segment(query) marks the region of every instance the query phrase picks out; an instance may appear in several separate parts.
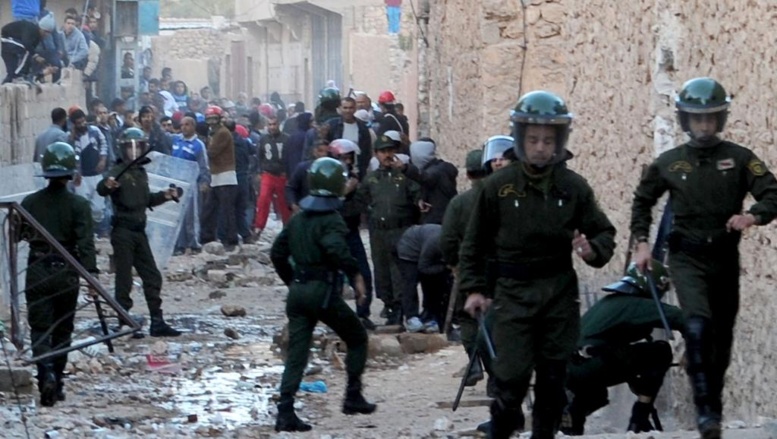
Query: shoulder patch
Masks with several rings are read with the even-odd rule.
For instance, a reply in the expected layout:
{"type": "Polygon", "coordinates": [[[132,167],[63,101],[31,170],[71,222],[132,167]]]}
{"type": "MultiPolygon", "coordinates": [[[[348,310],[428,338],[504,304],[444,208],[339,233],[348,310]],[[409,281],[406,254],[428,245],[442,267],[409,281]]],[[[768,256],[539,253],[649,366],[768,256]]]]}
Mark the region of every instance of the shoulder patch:
{"type": "Polygon", "coordinates": [[[762,161],[757,159],[754,159],[749,162],[747,166],[751,173],[756,176],[762,176],[768,171],[765,165],[762,161]]]}
{"type": "Polygon", "coordinates": [[[498,195],[499,197],[504,198],[512,194],[517,197],[525,197],[527,193],[523,192],[519,192],[514,188],[514,184],[505,184],[499,188],[498,195]]]}
{"type": "Polygon", "coordinates": [[[682,161],[676,161],[670,164],[668,168],[668,172],[679,172],[690,173],[693,169],[692,165],[689,162],[680,160],[682,161]]]}

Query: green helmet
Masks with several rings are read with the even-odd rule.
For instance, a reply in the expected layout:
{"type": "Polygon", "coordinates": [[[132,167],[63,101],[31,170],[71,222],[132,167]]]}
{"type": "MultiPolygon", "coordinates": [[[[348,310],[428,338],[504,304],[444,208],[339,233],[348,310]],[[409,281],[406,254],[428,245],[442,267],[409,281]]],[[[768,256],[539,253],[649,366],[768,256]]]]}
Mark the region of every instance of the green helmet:
{"type": "Polygon", "coordinates": [[[333,211],[342,207],[342,201],[341,199],[344,195],[347,178],[347,174],[346,170],[339,160],[328,157],[322,157],[313,162],[308,171],[308,175],[309,195],[303,198],[299,203],[300,208],[306,211],[323,212],[333,211]]]}
{"type": "Polygon", "coordinates": [[[143,130],[135,127],[131,127],[121,132],[117,140],[117,143],[124,162],[131,162],[145,153],[148,147],[148,139],[143,130]]]}
{"type": "Polygon", "coordinates": [[[516,157],[510,151],[514,149],[515,143],[513,137],[501,135],[497,135],[489,138],[483,145],[482,161],[481,166],[484,171],[488,174],[492,173],[493,169],[491,163],[494,159],[504,157],[512,160],[516,157]]]}
{"type": "Polygon", "coordinates": [[[716,135],[699,138],[692,133],[690,127],[690,114],[713,114],[717,120],[716,132],[720,132],[724,129],[730,104],[730,98],[721,84],[709,77],[702,77],[692,79],[686,82],[675,99],[676,108],[679,122],[682,128],[695,142],[691,143],[700,146],[711,146],[719,142],[716,135]]]}
{"type": "Polygon", "coordinates": [[[527,160],[523,144],[527,125],[550,125],[556,129],[556,146],[553,156],[543,163],[529,163],[536,166],[546,166],[561,162],[566,156],[564,152],[570,131],[573,115],[569,112],[563,99],[553,93],[545,91],[532,91],[522,96],[511,114],[512,136],[515,140],[515,154],[519,160],[526,162],[527,160]]]}
{"type": "MultiPolygon", "coordinates": [[[[619,281],[604,287],[604,291],[636,295],[651,298],[651,294],[646,275],[640,272],[633,261],[627,268],[626,275],[619,281]]],[[[657,292],[661,298],[670,287],[670,279],[669,274],[666,268],[660,261],[653,259],[651,262],[651,269],[647,273],[652,279],[655,285],[657,292]]]]}
{"type": "Polygon", "coordinates": [[[47,146],[46,151],[42,154],[41,164],[43,172],[42,176],[46,178],[55,178],[68,177],[72,178],[76,171],[78,158],[72,146],[64,142],[56,142],[47,146]]]}
{"type": "Polygon", "coordinates": [[[480,148],[476,150],[472,150],[467,153],[465,161],[465,166],[467,174],[477,174],[482,172],[482,160],[483,152],[480,148]]]}
{"type": "Polygon", "coordinates": [[[321,90],[319,94],[318,101],[318,106],[324,107],[328,109],[335,108],[339,107],[341,103],[341,97],[338,88],[328,87],[321,90]]]}
{"type": "Polygon", "coordinates": [[[323,157],[314,161],[308,171],[309,194],[321,197],[334,197],[338,198],[344,196],[345,185],[347,178],[347,173],[340,161],[329,157],[323,157]]]}

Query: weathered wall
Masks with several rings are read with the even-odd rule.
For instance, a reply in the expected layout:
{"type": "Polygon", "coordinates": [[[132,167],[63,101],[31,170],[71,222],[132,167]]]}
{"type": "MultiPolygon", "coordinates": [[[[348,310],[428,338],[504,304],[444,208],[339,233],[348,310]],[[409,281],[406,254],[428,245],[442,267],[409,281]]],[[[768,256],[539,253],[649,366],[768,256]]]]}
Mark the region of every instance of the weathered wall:
{"type": "Polygon", "coordinates": [[[81,73],[73,70],[70,77],[63,78],[60,85],[42,85],[39,94],[35,87],[19,84],[7,84],[0,86],[0,166],[31,162],[33,157],[35,140],[37,136],[51,125],[51,110],[56,107],[62,107],[66,109],[73,105],[78,105],[85,109],[85,91],[82,85],[81,73]]]}
{"type": "Polygon", "coordinates": [[[418,112],[417,108],[418,86],[418,50],[416,42],[419,31],[415,21],[409,1],[403,2],[400,32],[396,35],[387,34],[387,20],[385,6],[380,2],[371,1],[369,5],[360,4],[344,15],[351,28],[349,38],[349,64],[345,75],[349,80],[347,86],[366,93],[376,102],[380,93],[385,90],[392,90],[399,102],[403,103],[410,126],[410,136],[413,140],[416,136],[418,112]]]}
{"type": "MultiPolygon", "coordinates": [[[[777,153],[772,146],[777,115],[771,101],[777,89],[773,69],[777,46],[754,42],[770,40],[777,3],[727,0],[695,1],[643,0],[622,3],[603,0],[524,0],[525,10],[520,0],[441,0],[433,3],[430,30],[431,101],[432,131],[444,147],[453,148],[447,155],[462,163],[466,150],[479,145],[490,135],[508,133],[508,113],[521,94],[540,87],[562,94],[576,116],[568,148],[577,156],[569,165],[587,178],[598,195],[601,205],[619,230],[617,255],[604,270],[581,269],[581,289],[593,290],[616,277],[625,262],[631,196],[642,166],[662,151],[683,141],[674,121],[672,99],[684,80],[706,74],[718,78],[735,98],[725,136],[750,147],[773,167],[777,166],[777,153]],[[525,69],[521,68],[525,44],[527,48],[525,69]]],[[[738,322],[734,356],[726,392],[726,418],[752,420],[777,413],[777,365],[771,360],[775,342],[770,323],[777,318],[777,305],[771,300],[775,273],[777,233],[772,225],[748,231],[742,245],[742,305],[738,322]]],[[[671,391],[666,403],[678,413],[681,425],[688,425],[691,413],[685,376],[676,369],[666,387],[671,391]]]]}
{"type": "Polygon", "coordinates": [[[152,69],[153,77],[159,77],[163,67],[172,67],[174,79],[185,81],[190,91],[198,91],[206,85],[215,86],[208,81],[214,76],[209,76],[209,62],[215,61],[219,67],[219,83],[221,89],[225,89],[225,80],[223,60],[225,55],[229,54],[230,42],[236,38],[241,38],[239,32],[231,32],[214,29],[182,29],[151,38],[154,57],[152,69]]]}

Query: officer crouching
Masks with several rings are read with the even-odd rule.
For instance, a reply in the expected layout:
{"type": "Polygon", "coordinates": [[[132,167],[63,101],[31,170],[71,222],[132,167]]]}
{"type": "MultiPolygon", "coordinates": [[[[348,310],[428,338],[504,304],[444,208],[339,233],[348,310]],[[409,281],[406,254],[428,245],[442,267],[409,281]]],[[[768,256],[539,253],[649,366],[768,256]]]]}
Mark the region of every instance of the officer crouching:
{"type": "MultiPolygon", "coordinates": [[[[621,280],[601,289],[613,293],[601,299],[582,316],[578,355],[574,357],[568,369],[567,389],[573,396],[566,410],[561,431],[567,435],[583,435],[586,416],[609,404],[607,388],[626,382],[638,399],[632,406],[632,414],[626,430],[636,433],[662,430],[653,404],[673,359],[670,345],[665,340],[654,340],[651,335],[654,329],[664,328],[657,306],[650,293],[647,277],[638,271],[636,265],[632,263],[621,280]]],[[[670,287],[669,276],[665,266],[656,260],[652,260],[652,269],[647,273],[653,280],[658,295],[662,296],[670,287]]],[[[684,330],[684,321],[681,310],[676,306],[662,304],[669,328],[679,331],[684,330]]]]}

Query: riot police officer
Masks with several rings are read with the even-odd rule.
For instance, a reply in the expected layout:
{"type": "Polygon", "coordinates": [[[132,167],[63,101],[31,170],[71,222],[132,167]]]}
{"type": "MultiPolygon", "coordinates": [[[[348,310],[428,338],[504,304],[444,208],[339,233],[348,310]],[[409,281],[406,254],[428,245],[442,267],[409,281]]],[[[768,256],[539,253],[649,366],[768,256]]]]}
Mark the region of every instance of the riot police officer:
{"type": "Polygon", "coordinates": [[[719,134],[725,127],[730,101],[723,86],[712,78],[703,77],[686,81],[676,99],[677,115],[683,131],[690,137],[689,141],[660,155],[646,170],[634,194],[630,230],[637,243],[635,261],[639,269],[646,269],[651,257],[648,239],[651,222],[651,209],[664,192],[669,191],[674,218],[669,238],[669,266],[678,298],[686,320],[686,344],[687,368],[694,394],[698,427],[704,439],[721,438],[722,394],[725,373],[730,361],[733,330],[739,306],[739,243],[743,231],[754,225],[766,225],[777,216],[777,182],[764,163],[749,149],[720,138],[719,134]],[[743,213],[743,201],[749,191],[757,201],[743,213]]]}
{"type": "MultiPolygon", "coordinates": [[[[79,275],[46,242],[32,232],[23,234],[30,244],[25,295],[27,306],[32,352],[36,358],[53,350],[70,346],[79,287],[79,275]]],[[[24,198],[21,204],[88,272],[97,274],[91,206],[87,200],[70,192],[66,186],[76,173],[77,161],[75,151],[68,143],[56,142],[47,146],[41,161],[43,172],[42,176],[48,179],[48,186],[24,198]]],[[[67,353],[37,364],[38,382],[41,406],[50,406],[65,399],[63,384],[63,372],[67,362],[67,353]]]]}
{"type": "Polygon", "coordinates": [[[500,169],[515,161],[515,156],[513,148],[514,140],[511,136],[496,135],[489,138],[483,146],[482,162],[485,170],[488,174],[500,169]]]}
{"type": "Polygon", "coordinates": [[[358,317],[341,296],[344,275],[353,279],[358,302],[364,301],[365,292],[364,280],[346,242],[347,227],[338,211],[341,207],[347,178],[345,169],[340,162],[332,158],[325,157],[315,160],[308,172],[310,195],[300,201],[301,212],[293,216],[289,223],[277,237],[271,249],[271,258],[277,273],[289,288],[286,311],[289,322],[289,345],[281,387],[275,431],[309,431],[312,427],[299,419],[294,412],[294,396],[300,384],[307,361],[313,331],[318,321],[328,324],[347,345],[346,369],[348,376],[346,394],[342,409],[345,414],[371,414],[377,407],[363,399],[361,378],[367,358],[367,334],[358,317]],[[289,257],[293,258],[295,265],[290,264],[289,257]]]}
{"type": "MultiPolygon", "coordinates": [[[[625,276],[620,281],[603,287],[604,291],[613,293],[601,299],[582,316],[578,353],[573,359],[568,370],[567,388],[573,396],[567,408],[562,430],[566,435],[583,435],[587,416],[609,403],[607,388],[626,382],[639,399],[632,405],[632,414],[626,429],[635,433],[653,431],[660,426],[651,424],[650,418],[655,409],[653,405],[665,375],[672,363],[672,349],[666,341],[652,339],[653,329],[663,328],[657,305],[650,293],[647,276],[651,277],[660,298],[670,288],[669,275],[665,267],[658,260],[652,260],[652,269],[645,275],[637,270],[636,263],[630,265],[625,276]]],[[[681,309],[671,305],[662,304],[670,328],[679,331],[685,329],[681,309]]]]}
{"type": "Polygon", "coordinates": [[[121,133],[118,139],[119,149],[122,155],[121,162],[112,168],[104,179],[98,183],[97,191],[102,196],[110,196],[115,210],[112,222],[111,243],[113,247],[116,272],[115,299],[128,312],[134,304],[130,296],[132,288],[132,268],[134,267],[141,278],[145,297],[151,318],[150,335],[156,337],[179,336],[181,333],[167,324],[163,317],[161,293],[162,277],[157,267],[145,232],[146,224],[146,210],[174,199],[178,196],[176,189],[172,188],[154,193],[150,192],[147,173],[143,166],[151,160],[144,156],[148,148],[147,139],[143,131],[137,128],[129,128],[121,133]]]}
{"type": "MultiPolygon", "coordinates": [[[[315,110],[314,119],[318,125],[329,130],[329,126],[325,124],[331,119],[339,117],[339,114],[337,110],[341,104],[341,97],[338,89],[331,87],[326,87],[319,92],[318,103],[315,110]]],[[[322,138],[328,138],[325,134],[322,138]]]]}
{"type": "Polygon", "coordinates": [[[493,367],[497,386],[496,397],[491,406],[492,420],[490,434],[492,438],[508,438],[518,427],[522,401],[527,392],[532,372],[536,370],[535,401],[532,426],[534,439],[552,438],[565,404],[564,380],[568,361],[574,350],[579,328],[578,286],[571,255],[573,250],[585,263],[593,267],[603,267],[613,255],[615,229],[597,205],[592,189],[582,177],[565,166],[569,154],[565,148],[572,118],[562,98],[546,91],[533,91],[521,97],[512,116],[517,161],[486,179],[475,203],[460,254],[460,290],[467,295],[465,310],[474,316],[493,305],[494,330],[492,336],[497,353],[493,367]]]}

